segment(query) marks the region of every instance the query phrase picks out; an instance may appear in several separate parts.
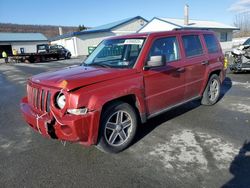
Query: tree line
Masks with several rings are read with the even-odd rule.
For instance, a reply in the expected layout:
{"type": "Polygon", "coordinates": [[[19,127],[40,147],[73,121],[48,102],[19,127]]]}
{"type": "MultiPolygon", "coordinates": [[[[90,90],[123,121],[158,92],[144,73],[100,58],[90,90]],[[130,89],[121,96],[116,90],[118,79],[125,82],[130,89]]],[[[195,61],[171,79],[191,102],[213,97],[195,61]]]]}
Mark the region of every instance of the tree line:
{"type": "Polygon", "coordinates": [[[65,26],[47,25],[26,25],[20,24],[4,23],[0,23],[0,32],[19,32],[24,33],[22,32],[40,33],[44,34],[47,38],[51,38],[59,35],[59,27],[63,27],[62,28],[63,33],[74,32],[79,31],[83,29],[88,29],[84,26],[82,24],[80,29],[80,27],[69,26],[65,26]]]}
{"type": "Polygon", "coordinates": [[[234,21],[234,25],[240,29],[240,30],[234,33],[234,36],[237,37],[250,37],[250,12],[242,12],[244,13],[239,13],[236,15],[235,16],[234,21]]]}

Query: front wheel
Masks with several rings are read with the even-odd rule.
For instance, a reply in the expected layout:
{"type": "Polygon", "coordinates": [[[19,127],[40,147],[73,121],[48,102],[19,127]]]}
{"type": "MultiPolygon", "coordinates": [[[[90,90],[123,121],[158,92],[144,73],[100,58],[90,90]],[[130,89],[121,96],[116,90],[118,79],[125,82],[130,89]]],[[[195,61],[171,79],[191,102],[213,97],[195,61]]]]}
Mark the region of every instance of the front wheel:
{"type": "Polygon", "coordinates": [[[201,103],[204,105],[211,105],[215,104],[218,100],[220,95],[221,89],[221,83],[218,75],[214,74],[210,77],[210,78],[208,82],[202,97],[201,103]]]}
{"type": "Polygon", "coordinates": [[[117,102],[116,102],[106,108],[103,113],[101,119],[100,135],[99,142],[97,146],[99,149],[105,152],[112,153],[117,153],[123,150],[129,146],[133,140],[135,136],[136,131],[137,127],[137,119],[135,111],[133,107],[127,103],[117,102]]]}

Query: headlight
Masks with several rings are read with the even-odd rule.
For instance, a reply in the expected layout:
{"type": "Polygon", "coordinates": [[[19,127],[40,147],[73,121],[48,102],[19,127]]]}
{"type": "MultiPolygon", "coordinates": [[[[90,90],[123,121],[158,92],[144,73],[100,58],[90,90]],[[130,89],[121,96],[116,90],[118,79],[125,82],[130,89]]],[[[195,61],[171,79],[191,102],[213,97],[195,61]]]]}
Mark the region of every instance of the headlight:
{"type": "Polygon", "coordinates": [[[64,94],[63,93],[59,93],[56,99],[56,105],[61,109],[63,109],[66,103],[66,99],[64,94]]]}
{"type": "Polygon", "coordinates": [[[88,111],[88,109],[86,108],[80,108],[78,109],[68,109],[67,112],[71,114],[78,115],[85,115],[88,111]]]}

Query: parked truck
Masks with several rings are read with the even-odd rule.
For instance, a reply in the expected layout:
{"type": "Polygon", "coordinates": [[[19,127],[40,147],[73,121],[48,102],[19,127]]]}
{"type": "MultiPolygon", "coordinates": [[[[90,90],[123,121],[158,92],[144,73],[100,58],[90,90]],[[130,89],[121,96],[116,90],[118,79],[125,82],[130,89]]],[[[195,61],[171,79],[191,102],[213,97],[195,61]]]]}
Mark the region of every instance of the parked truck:
{"type": "Polygon", "coordinates": [[[31,63],[37,62],[41,62],[46,61],[53,59],[57,59],[58,60],[62,58],[65,59],[70,59],[71,57],[71,52],[62,46],[60,45],[55,45],[43,44],[39,44],[41,45],[37,45],[37,49],[36,53],[20,53],[16,55],[14,55],[14,59],[19,61],[23,62],[27,61],[31,63]]]}

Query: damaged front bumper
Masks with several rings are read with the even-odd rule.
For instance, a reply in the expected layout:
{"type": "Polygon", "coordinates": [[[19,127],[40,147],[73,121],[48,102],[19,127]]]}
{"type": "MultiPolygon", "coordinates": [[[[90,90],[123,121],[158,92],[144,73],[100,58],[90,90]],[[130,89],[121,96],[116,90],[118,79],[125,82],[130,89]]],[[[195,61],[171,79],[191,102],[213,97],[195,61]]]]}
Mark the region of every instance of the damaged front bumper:
{"type": "Polygon", "coordinates": [[[96,144],[97,140],[99,124],[99,112],[96,111],[92,112],[87,113],[89,114],[78,116],[76,115],[66,114],[62,117],[58,116],[54,113],[47,113],[39,114],[32,109],[28,102],[27,98],[23,98],[20,107],[25,120],[33,129],[37,131],[44,136],[50,138],[58,139],[60,140],[74,142],[78,142],[84,145],[88,146],[96,144]]]}

